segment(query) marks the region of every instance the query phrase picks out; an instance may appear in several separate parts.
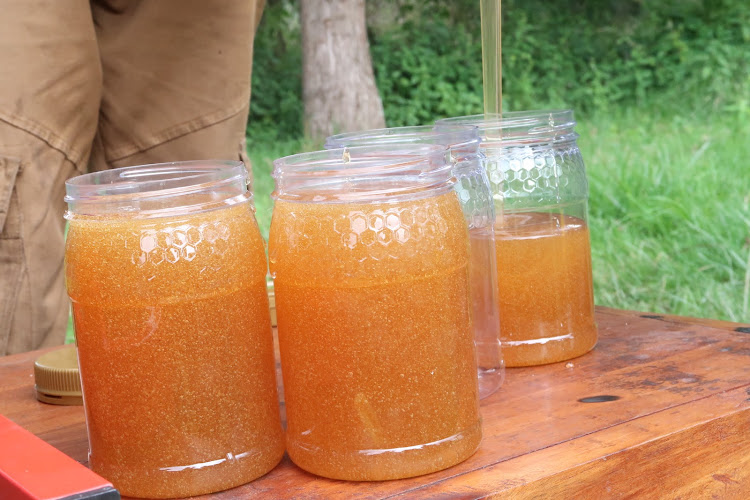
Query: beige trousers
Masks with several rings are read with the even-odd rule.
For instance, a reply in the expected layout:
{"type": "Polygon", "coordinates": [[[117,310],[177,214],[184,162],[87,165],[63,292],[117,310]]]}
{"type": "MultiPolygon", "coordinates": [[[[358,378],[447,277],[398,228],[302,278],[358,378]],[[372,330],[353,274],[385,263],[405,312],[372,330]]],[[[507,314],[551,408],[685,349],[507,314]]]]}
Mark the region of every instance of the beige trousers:
{"type": "Polygon", "coordinates": [[[64,183],[68,178],[86,171],[166,161],[198,159],[245,159],[244,138],[250,94],[253,39],[265,0],[0,0],[0,356],[63,343],[70,306],[64,288],[64,183]]]}

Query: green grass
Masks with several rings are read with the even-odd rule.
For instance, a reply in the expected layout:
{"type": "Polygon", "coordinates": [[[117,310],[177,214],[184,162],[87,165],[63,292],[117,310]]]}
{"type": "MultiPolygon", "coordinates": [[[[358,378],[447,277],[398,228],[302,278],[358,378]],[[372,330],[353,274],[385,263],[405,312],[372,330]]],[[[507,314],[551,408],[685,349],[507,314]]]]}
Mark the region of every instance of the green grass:
{"type": "MultiPolygon", "coordinates": [[[[750,124],[742,117],[723,114],[704,120],[684,114],[664,115],[649,108],[596,116],[579,122],[580,142],[590,182],[590,222],[596,303],[612,307],[738,321],[750,321],[750,178],[747,162],[750,157],[750,124]]],[[[255,179],[257,215],[261,231],[267,237],[272,205],[269,195],[274,187],[270,174],[272,159],[312,148],[298,141],[278,141],[249,148],[255,179]]]]}
{"type": "Polygon", "coordinates": [[[631,110],[615,116],[598,116],[580,123],[580,144],[587,166],[591,192],[590,221],[596,304],[615,307],[738,321],[750,321],[748,305],[750,280],[750,176],[747,163],[750,153],[748,120],[720,113],[707,120],[686,115],[660,116],[651,110],[631,110]]]}

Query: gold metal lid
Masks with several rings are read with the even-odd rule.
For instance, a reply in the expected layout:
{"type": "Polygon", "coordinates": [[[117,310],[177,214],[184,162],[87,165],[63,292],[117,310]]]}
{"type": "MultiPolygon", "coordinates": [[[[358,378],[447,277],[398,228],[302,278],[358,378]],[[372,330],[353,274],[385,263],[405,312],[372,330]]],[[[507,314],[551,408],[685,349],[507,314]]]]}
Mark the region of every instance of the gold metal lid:
{"type": "Polygon", "coordinates": [[[44,354],[37,359],[34,364],[35,386],[36,395],[38,400],[45,403],[61,405],[82,405],[82,395],[76,347],[72,345],[66,345],[59,349],[44,354]]]}

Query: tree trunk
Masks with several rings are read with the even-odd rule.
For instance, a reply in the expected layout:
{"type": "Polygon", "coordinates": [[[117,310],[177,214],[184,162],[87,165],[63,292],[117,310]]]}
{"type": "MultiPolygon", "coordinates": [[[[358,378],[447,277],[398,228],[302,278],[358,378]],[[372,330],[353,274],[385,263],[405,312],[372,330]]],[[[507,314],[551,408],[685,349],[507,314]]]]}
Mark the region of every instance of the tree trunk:
{"type": "Polygon", "coordinates": [[[301,17],[303,60],[303,94],[305,113],[305,133],[310,138],[318,140],[335,133],[385,127],[383,107],[374,79],[365,22],[365,0],[301,0],[301,17]]]}

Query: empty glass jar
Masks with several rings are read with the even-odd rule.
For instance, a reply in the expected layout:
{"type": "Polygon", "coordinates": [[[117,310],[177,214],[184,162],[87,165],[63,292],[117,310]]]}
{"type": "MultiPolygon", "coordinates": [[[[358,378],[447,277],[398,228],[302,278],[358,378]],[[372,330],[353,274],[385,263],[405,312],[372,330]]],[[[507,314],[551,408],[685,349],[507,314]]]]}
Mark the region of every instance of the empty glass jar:
{"type": "Polygon", "coordinates": [[[329,137],[325,145],[326,149],[368,145],[378,145],[386,154],[392,144],[437,144],[449,147],[453,164],[453,172],[456,179],[455,187],[469,228],[471,247],[471,280],[474,333],[477,350],[480,400],[495,392],[503,384],[504,368],[499,339],[499,325],[496,292],[496,264],[493,226],[495,218],[495,212],[487,177],[479,155],[480,140],[477,127],[464,125],[443,126],[439,131],[432,126],[399,127],[341,134],[329,137]]]}
{"type": "Polygon", "coordinates": [[[392,145],[386,155],[380,147],[355,147],[295,155],[274,161],[275,201],[270,233],[269,256],[274,282],[287,420],[287,450],[292,461],[305,470],[329,478],[352,480],[386,480],[420,475],[450,467],[474,454],[481,439],[476,362],[471,315],[469,272],[470,261],[467,225],[454,186],[447,148],[431,145],[392,145]]]}
{"type": "Polygon", "coordinates": [[[577,145],[573,112],[569,110],[507,112],[500,116],[482,115],[446,119],[438,122],[437,127],[467,124],[478,126],[482,140],[483,160],[496,205],[495,239],[497,260],[499,309],[501,322],[501,340],[507,366],[527,366],[562,361],[584,354],[594,347],[597,339],[594,310],[589,233],[587,222],[588,185],[583,161],[577,145]]]}

